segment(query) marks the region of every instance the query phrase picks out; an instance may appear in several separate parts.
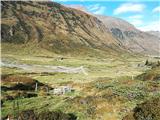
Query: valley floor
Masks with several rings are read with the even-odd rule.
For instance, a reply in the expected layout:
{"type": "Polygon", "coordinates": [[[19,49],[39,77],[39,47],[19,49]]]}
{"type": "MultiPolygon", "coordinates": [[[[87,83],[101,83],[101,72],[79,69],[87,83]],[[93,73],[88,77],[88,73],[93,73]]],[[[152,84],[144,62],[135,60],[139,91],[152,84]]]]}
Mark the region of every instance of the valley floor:
{"type": "MultiPolygon", "coordinates": [[[[3,65],[1,66],[2,76],[8,76],[8,79],[3,80],[3,77],[1,85],[2,89],[2,94],[1,98],[2,104],[2,117],[9,115],[13,116],[14,114],[18,115],[21,111],[28,110],[33,110],[37,113],[40,113],[44,111],[61,111],[66,114],[71,113],[75,115],[78,120],[121,120],[136,107],[137,104],[142,103],[147,100],[153,97],[160,97],[160,84],[158,76],[155,80],[151,80],[148,78],[144,78],[147,80],[142,80],[138,76],[146,72],[147,71],[151,70],[151,66],[146,66],[145,64],[147,57],[132,56],[114,57],[107,57],[103,58],[93,57],[82,57],[54,56],[36,56],[24,55],[2,54],[2,61],[3,65]],[[25,90],[19,89],[13,89],[13,81],[4,81],[12,78],[12,76],[28,77],[39,82],[37,86],[33,85],[33,89],[25,90]],[[81,68],[83,65],[83,70],[79,72],[49,71],[54,66],[62,66],[58,69],[65,68],[81,68]],[[62,86],[68,86],[74,90],[58,95],[48,91],[52,91],[56,88],[58,88],[62,86]],[[14,65],[22,65],[31,66],[35,69],[26,71],[27,70],[14,66],[6,66],[3,62],[14,65]],[[24,97],[24,92],[25,94],[28,92],[36,94],[35,96],[31,97],[24,97]],[[48,87],[47,91],[39,86],[40,83],[48,87]],[[38,87],[35,92],[34,87],[38,87]]],[[[160,59],[150,58],[148,59],[155,62],[160,59]]],[[[154,69],[154,73],[160,73],[158,68],[154,69]]],[[[23,85],[23,79],[22,82],[23,85]]]]}

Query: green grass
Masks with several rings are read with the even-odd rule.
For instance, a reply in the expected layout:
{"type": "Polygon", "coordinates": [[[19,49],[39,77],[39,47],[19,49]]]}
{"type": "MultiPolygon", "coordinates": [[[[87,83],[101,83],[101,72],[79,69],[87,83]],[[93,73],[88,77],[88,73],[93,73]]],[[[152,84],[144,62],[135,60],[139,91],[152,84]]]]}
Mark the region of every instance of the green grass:
{"type": "MultiPolygon", "coordinates": [[[[72,86],[75,90],[75,92],[66,94],[61,96],[51,95],[45,96],[47,95],[37,97],[29,98],[19,99],[20,105],[20,111],[30,109],[34,109],[38,112],[41,112],[43,110],[48,110],[52,111],[56,110],[60,110],[63,112],[76,114],[78,116],[78,120],[88,120],[97,119],[101,116],[105,119],[111,119],[116,120],[121,119],[127,114],[120,110],[125,109],[128,111],[132,110],[136,105],[138,103],[140,103],[153,96],[160,96],[158,92],[154,92],[155,87],[157,91],[160,91],[159,82],[149,81],[143,81],[135,77],[145,72],[149,68],[145,67],[137,67],[138,64],[144,64],[146,57],[141,57],[139,58],[131,56],[126,55],[121,57],[115,56],[110,57],[108,56],[100,58],[97,56],[93,57],[85,56],[80,56],[76,57],[72,56],[66,56],[47,53],[46,55],[42,54],[35,54],[35,52],[32,56],[29,54],[24,54],[20,55],[20,51],[18,54],[13,54],[10,52],[2,54],[2,59],[10,61],[18,61],[19,64],[28,64],[32,65],[37,64],[44,65],[63,66],[76,67],[83,66],[88,74],[87,76],[82,73],[77,74],[69,73],[62,73],[42,74],[38,73],[34,74],[27,73],[21,69],[1,67],[2,74],[11,74],[28,76],[36,79],[41,82],[55,87],[63,85],[68,85],[72,86]],[[89,104],[80,104],[80,100],[88,100],[87,96],[96,97],[98,98],[89,99],[89,104]],[[96,112],[92,114],[89,114],[92,110],[96,112]],[[59,59],[63,57],[63,61],[59,59]],[[98,105],[95,110],[93,108],[98,105]],[[109,110],[105,109],[109,107],[109,110]],[[129,97],[131,94],[131,98],[129,97]]],[[[13,113],[13,101],[4,101],[4,107],[2,107],[2,116],[13,113]]],[[[157,73],[159,72],[159,68],[155,68],[157,69],[151,70],[157,73]]]]}

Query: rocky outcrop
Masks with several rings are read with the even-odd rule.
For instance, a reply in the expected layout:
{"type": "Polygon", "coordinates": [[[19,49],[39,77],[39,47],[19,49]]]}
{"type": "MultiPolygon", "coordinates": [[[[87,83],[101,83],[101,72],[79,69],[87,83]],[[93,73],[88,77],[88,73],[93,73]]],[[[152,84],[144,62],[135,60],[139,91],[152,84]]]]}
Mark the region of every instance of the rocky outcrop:
{"type": "Polygon", "coordinates": [[[121,45],[130,51],[135,52],[146,54],[153,55],[160,55],[159,46],[160,42],[160,38],[155,35],[147,34],[149,33],[141,31],[136,28],[131,24],[126,21],[121,19],[108,16],[106,16],[94,15],[103,22],[107,28],[111,31],[113,35],[121,44],[121,45]]]}
{"type": "Polygon", "coordinates": [[[158,37],[160,38],[160,31],[147,31],[147,33],[158,37]]]}

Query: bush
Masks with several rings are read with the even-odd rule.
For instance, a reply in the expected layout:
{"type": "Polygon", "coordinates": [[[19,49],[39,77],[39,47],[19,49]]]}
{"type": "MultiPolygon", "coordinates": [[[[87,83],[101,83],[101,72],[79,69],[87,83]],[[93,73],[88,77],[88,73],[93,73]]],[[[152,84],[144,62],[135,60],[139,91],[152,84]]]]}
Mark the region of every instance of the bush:
{"type": "Polygon", "coordinates": [[[17,115],[16,114],[16,118],[18,118],[18,120],[76,120],[77,118],[74,114],[70,113],[67,114],[60,111],[51,111],[53,112],[49,111],[45,111],[38,114],[35,113],[34,110],[27,110],[23,111],[17,115]]]}
{"type": "Polygon", "coordinates": [[[160,98],[151,98],[151,99],[146,101],[141,104],[139,104],[132,110],[134,111],[128,114],[128,115],[123,118],[123,120],[160,120],[160,98]]]}

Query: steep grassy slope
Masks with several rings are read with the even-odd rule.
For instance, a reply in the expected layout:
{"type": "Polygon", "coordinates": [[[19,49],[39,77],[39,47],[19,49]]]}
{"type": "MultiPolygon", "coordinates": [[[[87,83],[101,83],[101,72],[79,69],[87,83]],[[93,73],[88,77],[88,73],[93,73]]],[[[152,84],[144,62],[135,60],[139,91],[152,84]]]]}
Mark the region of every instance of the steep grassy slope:
{"type": "Polygon", "coordinates": [[[160,49],[159,46],[160,43],[159,32],[157,31],[144,32],[137,29],[135,26],[128,22],[122,19],[110,16],[97,15],[93,14],[88,11],[87,10],[84,6],[75,5],[71,5],[67,7],[69,7],[77,9],[94,16],[101,20],[106,27],[107,28],[108,28],[107,32],[110,31],[116,40],[119,41],[121,47],[123,47],[128,50],[132,52],[147,54],[154,55],[158,55],[160,54],[159,49],[160,49]]]}
{"type": "MultiPolygon", "coordinates": [[[[64,53],[77,51],[80,52],[87,51],[95,49],[106,50],[113,50],[120,49],[119,44],[113,37],[110,32],[106,32],[106,29],[102,22],[95,17],[92,16],[81,11],[70,8],[65,7],[57,3],[53,2],[18,2],[14,1],[12,2],[6,1],[1,2],[2,6],[2,20],[1,24],[2,32],[2,43],[13,43],[12,45],[16,44],[21,45],[25,48],[27,43],[28,46],[33,45],[38,48],[41,48],[58,53],[64,53]]],[[[8,51],[3,46],[1,51],[8,51]]]]}

